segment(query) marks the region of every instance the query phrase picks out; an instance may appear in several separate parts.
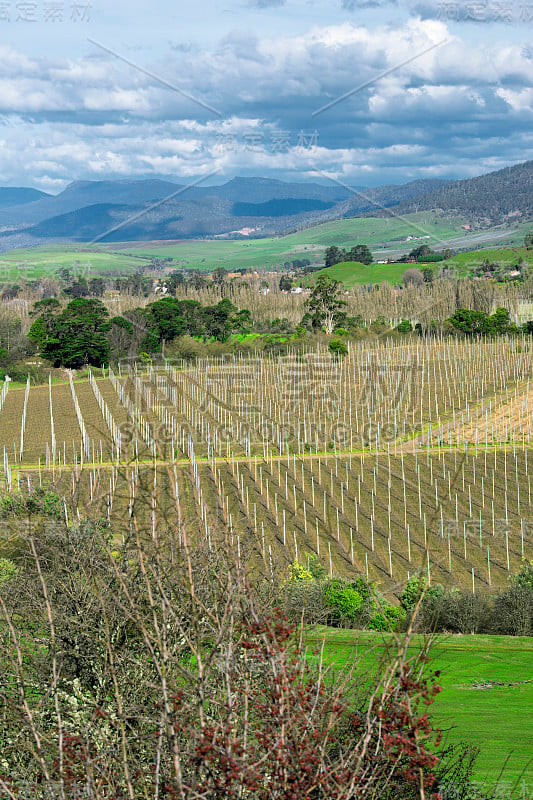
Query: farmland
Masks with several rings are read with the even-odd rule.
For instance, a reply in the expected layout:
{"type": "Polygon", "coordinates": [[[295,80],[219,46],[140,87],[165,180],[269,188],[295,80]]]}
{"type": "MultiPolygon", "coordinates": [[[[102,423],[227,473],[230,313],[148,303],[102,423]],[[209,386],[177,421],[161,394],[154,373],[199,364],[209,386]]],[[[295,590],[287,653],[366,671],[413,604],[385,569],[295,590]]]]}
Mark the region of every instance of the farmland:
{"type": "Polygon", "coordinates": [[[177,514],[181,525],[207,541],[218,532],[227,531],[238,548],[245,548],[268,573],[314,554],[331,575],[366,574],[384,593],[397,594],[410,576],[422,570],[432,582],[481,591],[503,586],[524,557],[531,557],[531,489],[532,443],[531,358],[528,347],[505,340],[474,342],[428,340],[405,345],[380,341],[351,347],[347,358],[338,360],[319,348],[297,356],[206,359],[192,366],[183,362],[142,369],[126,364],[115,370],[95,370],[89,380],[75,380],[67,372],[63,383],[4,389],[0,421],[0,446],[3,450],[3,479],[8,489],[17,487],[18,481],[51,482],[77,512],[133,517],[147,526],[177,514]]]}
{"type": "Polygon", "coordinates": [[[93,248],[65,244],[61,245],[19,249],[0,254],[0,282],[4,283],[24,280],[33,280],[43,277],[52,276],[59,270],[66,267],[87,276],[112,272],[132,272],[141,265],[148,263],[149,259],[117,253],[111,253],[101,252],[93,248]]]}
{"type": "MultiPolygon", "coordinates": [[[[523,239],[523,234],[499,228],[492,231],[470,233],[460,228],[463,221],[460,217],[443,217],[430,211],[401,217],[357,218],[339,220],[318,225],[284,236],[234,240],[185,240],[174,242],[127,242],[109,245],[80,245],[68,244],[48,245],[10,251],[0,255],[0,282],[20,281],[24,275],[29,280],[53,274],[62,267],[76,268],[84,273],[101,274],[118,271],[127,272],[148,263],[153,258],[171,258],[175,266],[207,271],[222,266],[230,271],[236,269],[281,269],[284,263],[297,259],[308,259],[314,266],[322,263],[324,248],[333,243],[342,246],[363,240],[373,250],[375,261],[407,253],[415,244],[426,243],[439,249],[448,246],[462,250],[482,246],[496,246],[500,240],[514,245],[523,239]]],[[[402,272],[388,274],[377,265],[371,269],[376,270],[382,280],[398,281],[402,272]]],[[[498,258],[491,249],[487,258],[498,258]]],[[[373,272],[370,280],[375,281],[373,272]]]]}

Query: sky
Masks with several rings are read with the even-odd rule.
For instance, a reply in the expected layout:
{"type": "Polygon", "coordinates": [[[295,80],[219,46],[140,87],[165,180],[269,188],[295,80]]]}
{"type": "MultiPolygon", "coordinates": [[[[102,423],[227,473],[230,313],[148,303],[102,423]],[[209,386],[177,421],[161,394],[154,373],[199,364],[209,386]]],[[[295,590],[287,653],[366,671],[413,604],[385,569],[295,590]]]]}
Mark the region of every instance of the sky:
{"type": "Polygon", "coordinates": [[[289,181],[333,181],[352,186],[371,186],[427,178],[460,178],[473,176],[533,158],[533,0],[423,0],[407,3],[402,0],[267,0],[127,1],[85,3],[6,0],[0,3],[0,186],[30,186],[56,194],[74,180],[161,178],[183,184],[223,182],[237,176],[259,176],[289,181]]]}

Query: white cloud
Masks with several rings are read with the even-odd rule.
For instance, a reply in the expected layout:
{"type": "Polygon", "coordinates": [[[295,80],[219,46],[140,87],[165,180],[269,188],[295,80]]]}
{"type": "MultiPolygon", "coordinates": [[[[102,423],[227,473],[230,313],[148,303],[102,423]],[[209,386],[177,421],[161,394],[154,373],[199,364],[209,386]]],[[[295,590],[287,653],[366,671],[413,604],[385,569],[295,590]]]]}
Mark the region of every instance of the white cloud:
{"type": "Polygon", "coordinates": [[[136,53],[140,66],[221,111],[220,118],[145,73],[96,48],[80,58],[31,57],[10,47],[0,47],[0,111],[3,115],[3,182],[57,188],[72,179],[108,176],[164,175],[174,178],[203,175],[217,168],[227,175],[257,172],[279,176],[308,177],[320,170],[354,181],[365,175],[372,182],[428,174],[468,174],[472,168],[479,173],[492,157],[509,163],[533,156],[530,126],[532,105],[533,61],[528,50],[503,42],[489,49],[473,47],[437,19],[410,19],[398,25],[386,24],[370,27],[350,22],[325,26],[313,25],[305,33],[277,36],[230,32],[216,47],[173,49],[151,61],[136,53]],[[318,147],[311,150],[296,147],[298,132],[319,131],[318,147]],[[281,152],[268,146],[275,131],[290,133],[290,144],[281,152]],[[254,131],[263,136],[263,146],[256,150],[242,146],[244,137],[254,131]],[[220,147],[220,140],[232,134],[240,143],[238,148],[220,147]],[[347,93],[351,95],[315,117],[313,112],[347,93]],[[444,40],[448,42],[409,62],[405,61],[444,40]],[[364,83],[370,84],[358,92],[352,90],[364,83]]]}

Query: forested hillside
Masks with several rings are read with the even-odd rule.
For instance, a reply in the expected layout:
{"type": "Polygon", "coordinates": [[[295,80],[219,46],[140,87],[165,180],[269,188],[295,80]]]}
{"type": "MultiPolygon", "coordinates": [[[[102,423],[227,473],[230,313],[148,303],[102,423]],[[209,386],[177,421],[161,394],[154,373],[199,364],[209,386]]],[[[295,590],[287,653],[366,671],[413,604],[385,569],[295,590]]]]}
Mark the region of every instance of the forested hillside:
{"type": "Polygon", "coordinates": [[[509,219],[533,216],[533,161],[528,161],[474,178],[450,183],[401,205],[397,210],[402,212],[441,209],[447,212],[455,212],[466,216],[473,221],[502,222],[509,219]]]}

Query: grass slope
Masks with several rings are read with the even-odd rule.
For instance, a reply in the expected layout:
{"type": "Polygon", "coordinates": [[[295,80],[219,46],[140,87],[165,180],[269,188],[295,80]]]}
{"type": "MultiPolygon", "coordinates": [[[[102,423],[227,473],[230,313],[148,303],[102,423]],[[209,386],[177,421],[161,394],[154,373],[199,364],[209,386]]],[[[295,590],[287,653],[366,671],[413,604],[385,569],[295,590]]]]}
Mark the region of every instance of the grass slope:
{"type": "Polygon", "coordinates": [[[175,265],[207,271],[221,265],[229,270],[241,268],[281,269],[284,263],[296,259],[307,259],[316,266],[322,262],[325,247],[331,244],[350,246],[359,242],[366,242],[375,252],[391,246],[403,248],[402,252],[415,245],[413,239],[406,243],[407,236],[418,237],[431,235],[430,239],[423,240],[436,245],[441,238],[462,235],[459,218],[442,219],[428,211],[423,214],[412,214],[402,218],[360,218],[340,220],[316,226],[286,236],[247,240],[185,240],[177,242],[126,242],[121,244],[84,246],[67,244],[13,250],[0,255],[0,282],[17,282],[25,275],[30,279],[53,273],[63,266],[72,266],[78,261],[82,271],[90,267],[92,273],[131,269],[153,257],[171,257],[175,265]]]}
{"type": "Polygon", "coordinates": [[[515,265],[521,259],[533,267],[533,250],[528,250],[524,247],[501,248],[487,249],[460,253],[445,261],[427,264],[410,264],[402,263],[365,265],[355,262],[343,262],[313,274],[308,283],[314,282],[318,275],[325,274],[334,279],[342,282],[347,289],[360,284],[375,284],[387,281],[392,284],[400,283],[405,270],[412,268],[420,268],[429,266],[435,273],[445,265],[453,267],[460,276],[468,276],[473,268],[479,265],[486,259],[504,265],[515,265]]]}
{"type": "Polygon", "coordinates": [[[478,250],[470,252],[459,253],[444,263],[457,268],[461,274],[468,274],[472,267],[479,265],[486,259],[492,262],[497,262],[503,265],[515,265],[521,259],[533,267],[533,249],[527,249],[524,247],[501,247],[499,248],[478,250]]]}
{"type": "Polygon", "coordinates": [[[331,267],[321,270],[310,277],[306,283],[310,284],[314,283],[317,277],[321,275],[326,275],[335,280],[342,282],[346,289],[352,288],[356,285],[369,284],[375,284],[387,281],[392,284],[400,283],[404,272],[412,265],[400,264],[376,264],[366,265],[355,262],[342,262],[331,267]]]}
{"type": "MultiPolygon", "coordinates": [[[[430,710],[434,721],[452,743],[464,741],[473,744],[481,749],[476,766],[476,780],[492,785],[498,778],[507,756],[510,756],[500,783],[500,791],[510,788],[525,769],[524,782],[533,782],[533,763],[529,763],[533,738],[533,718],[530,712],[533,701],[533,639],[525,637],[486,636],[474,635],[438,636],[433,647],[431,668],[443,670],[438,682],[443,688],[430,710]]],[[[356,646],[359,659],[363,654],[363,664],[371,665],[387,646],[388,637],[366,631],[355,631],[322,628],[317,631],[318,637],[325,636],[325,658],[329,664],[339,667],[354,657],[356,646]]],[[[510,797],[510,792],[501,796],[510,797]]]]}
{"type": "Polygon", "coordinates": [[[223,266],[227,268],[281,268],[286,261],[308,258],[315,265],[322,261],[324,249],[329,245],[351,246],[359,242],[367,243],[375,252],[391,246],[411,249],[414,239],[405,244],[408,235],[435,244],[442,238],[464,234],[460,227],[462,221],[458,218],[440,218],[429,211],[422,214],[412,214],[402,218],[358,218],[339,220],[319,225],[285,236],[246,240],[186,240],[174,243],[125,243],[119,249],[132,254],[175,258],[186,267],[209,270],[215,266],[223,266]],[[428,235],[430,239],[421,238],[428,235]]]}

